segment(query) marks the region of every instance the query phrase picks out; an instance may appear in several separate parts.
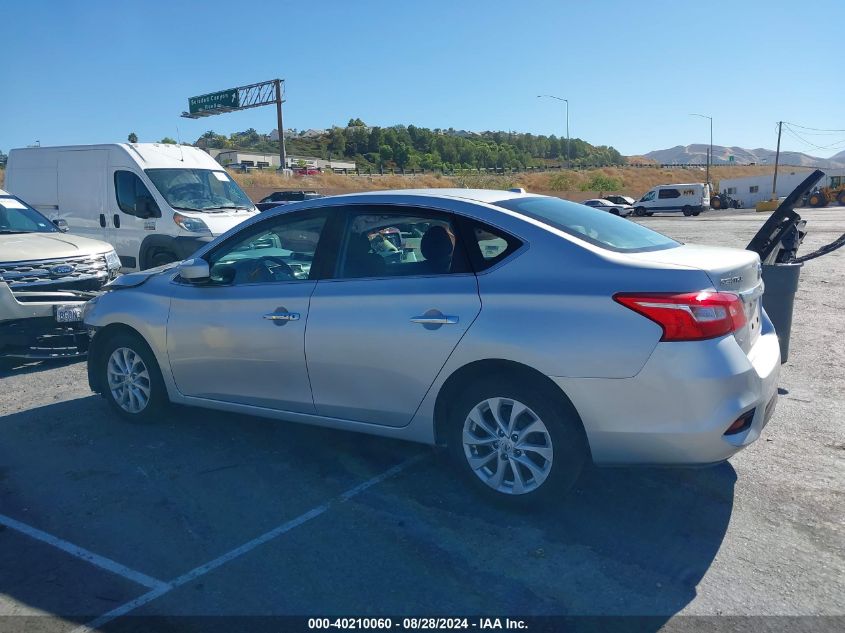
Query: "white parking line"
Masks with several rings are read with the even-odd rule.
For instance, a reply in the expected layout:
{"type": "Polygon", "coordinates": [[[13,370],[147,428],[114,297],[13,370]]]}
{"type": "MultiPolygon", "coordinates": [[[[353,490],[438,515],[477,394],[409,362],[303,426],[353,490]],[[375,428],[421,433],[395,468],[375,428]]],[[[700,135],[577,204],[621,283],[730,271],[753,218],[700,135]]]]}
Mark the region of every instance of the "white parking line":
{"type": "Polygon", "coordinates": [[[425,458],[428,453],[424,453],[415,456],[356,486],[342,493],[335,498],[308,511],[289,521],[190,571],[163,585],[104,614],[84,625],[74,629],[69,633],[89,633],[115,619],[121,617],[138,608],[145,605],[161,596],[206,574],[266,543],[323,514],[336,502],[344,502],[358,495],[373,486],[397,474],[425,458]]]}
{"type": "Polygon", "coordinates": [[[0,524],[17,531],[25,535],[55,547],[77,558],[146,587],[156,590],[169,587],[166,583],[129,568],[105,557],[101,556],[81,547],[37,529],[10,517],[0,514],[0,524]]]}

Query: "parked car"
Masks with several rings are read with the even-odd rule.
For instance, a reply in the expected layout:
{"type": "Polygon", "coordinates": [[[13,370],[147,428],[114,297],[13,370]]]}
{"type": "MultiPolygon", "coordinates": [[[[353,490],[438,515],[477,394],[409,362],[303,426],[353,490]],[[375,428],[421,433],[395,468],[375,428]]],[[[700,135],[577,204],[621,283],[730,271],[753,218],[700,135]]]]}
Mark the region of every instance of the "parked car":
{"type": "Polygon", "coordinates": [[[622,205],[633,206],[636,202],[634,198],[628,196],[616,195],[607,195],[603,198],[614,204],[622,205]]]}
{"type": "Polygon", "coordinates": [[[303,202],[295,210],[271,209],[204,247],[192,259],[162,269],[124,275],[86,305],[85,321],[93,333],[88,367],[91,389],[102,394],[117,413],[130,420],[154,420],[168,403],[199,406],[447,446],[466,479],[491,496],[514,502],[559,503],[586,463],[700,465],[723,461],[758,438],[775,407],[780,360],[777,337],[759,302],[763,290],[759,257],[751,251],[683,244],[619,217],[557,198],[504,191],[435,189],[342,195],[303,202]],[[379,234],[392,242],[393,228],[401,234],[401,255],[385,256],[372,246],[379,234]]]}
{"type": "Polygon", "coordinates": [[[18,197],[0,189],[0,356],[35,358],[56,358],[79,356],[87,350],[88,334],[82,324],[82,307],[92,294],[118,275],[119,260],[113,248],[106,243],[67,234],[59,227],[18,197]]]}
{"type": "Polygon", "coordinates": [[[277,191],[261,199],[255,206],[261,211],[264,211],[275,206],[283,205],[322,197],[317,191],[311,190],[287,190],[285,191],[277,191]]]}
{"type": "Polygon", "coordinates": [[[582,204],[616,215],[623,217],[627,217],[633,212],[633,208],[628,205],[616,204],[607,199],[599,198],[585,200],[582,204]]]}
{"type": "Polygon", "coordinates": [[[697,216],[703,211],[710,210],[710,185],[705,183],[683,183],[685,184],[663,185],[652,188],[638,201],[634,203],[634,213],[638,216],[650,216],[657,212],[681,212],[686,216],[697,216]]]}
{"type": "Polygon", "coordinates": [[[292,168],[292,172],[294,175],[303,176],[318,175],[322,174],[321,168],[309,166],[305,167],[296,167],[292,168]]]}
{"type": "Polygon", "coordinates": [[[214,238],[258,212],[247,196],[215,160],[198,148],[178,145],[146,143],[124,143],[119,144],[11,149],[4,183],[8,190],[27,200],[51,220],[62,219],[73,233],[112,244],[119,256],[123,269],[128,271],[148,268],[183,259],[214,238]]]}

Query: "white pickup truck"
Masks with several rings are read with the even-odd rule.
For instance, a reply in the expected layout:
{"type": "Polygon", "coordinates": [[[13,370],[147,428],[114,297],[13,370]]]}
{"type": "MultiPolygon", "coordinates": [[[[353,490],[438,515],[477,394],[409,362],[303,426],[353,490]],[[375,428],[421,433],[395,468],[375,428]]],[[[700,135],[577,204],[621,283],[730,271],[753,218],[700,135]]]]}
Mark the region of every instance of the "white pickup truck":
{"type": "Polygon", "coordinates": [[[0,356],[38,359],[76,357],[87,351],[87,334],[82,324],[82,308],[87,300],[118,274],[120,261],[114,249],[105,242],[66,234],[60,221],[58,226],[20,199],[0,189],[0,356]]]}

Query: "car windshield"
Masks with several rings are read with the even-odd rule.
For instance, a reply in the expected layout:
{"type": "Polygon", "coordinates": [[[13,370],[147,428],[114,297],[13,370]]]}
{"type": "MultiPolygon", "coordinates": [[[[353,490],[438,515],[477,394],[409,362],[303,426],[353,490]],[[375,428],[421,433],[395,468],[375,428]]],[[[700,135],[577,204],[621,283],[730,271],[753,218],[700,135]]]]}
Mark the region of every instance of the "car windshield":
{"type": "Polygon", "coordinates": [[[214,212],[230,209],[253,209],[253,203],[225,171],[183,168],[172,169],[148,169],[144,171],[164,198],[173,208],[188,210],[214,212]]]}
{"type": "Polygon", "coordinates": [[[0,234],[31,233],[50,233],[59,231],[55,225],[39,212],[24,203],[18,199],[10,196],[0,196],[0,234]]]}
{"type": "Polygon", "coordinates": [[[513,211],[546,224],[599,247],[618,252],[638,252],[667,249],[679,246],[679,243],[661,234],[626,219],[582,205],[550,197],[531,196],[513,198],[496,202],[497,206],[513,211]]]}

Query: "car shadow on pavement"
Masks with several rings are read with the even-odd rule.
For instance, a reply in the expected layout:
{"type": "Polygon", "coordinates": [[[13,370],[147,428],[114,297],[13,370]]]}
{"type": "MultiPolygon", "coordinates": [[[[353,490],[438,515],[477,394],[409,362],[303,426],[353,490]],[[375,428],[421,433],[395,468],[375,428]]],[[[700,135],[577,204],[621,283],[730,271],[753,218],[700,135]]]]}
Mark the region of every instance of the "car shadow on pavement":
{"type": "MultiPolygon", "coordinates": [[[[429,457],[348,502],[334,505],[327,515],[263,548],[258,559],[244,559],[250,570],[246,578],[223,575],[233,587],[255,581],[257,589],[288,584],[287,600],[272,597],[278,613],[489,614],[497,615],[653,616],[645,630],[654,630],[694,599],[696,588],[716,556],[730,520],[736,475],[729,463],[706,469],[589,469],[576,488],[555,507],[529,513],[504,509],[486,502],[456,480],[456,474],[440,455],[429,457]],[[306,582],[287,568],[315,575],[306,582]]],[[[406,442],[179,406],[155,424],[141,425],[120,421],[100,397],[90,396],[10,414],[0,420],[0,512],[160,580],[173,578],[341,494],[346,490],[428,449],[406,442]]],[[[104,590],[108,574],[8,529],[0,530],[0,593],[20,604],[80,622],[146,590],[118,583],[104,590]]],[[[247,607],[232,588],[232,614],[247,607]]],[[[228,610],[217,602],[215,612],[228,610]]]]}
{"type": "Polygon", "coordinates": [[[84,361],[84,358],[61,359],[42,360],[13,358],[7,357],[0,357],[0,379],[13,376],[19,376],[63,367],[84,361]]]}

